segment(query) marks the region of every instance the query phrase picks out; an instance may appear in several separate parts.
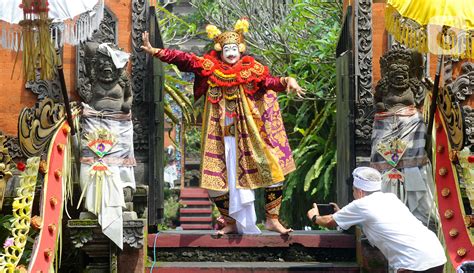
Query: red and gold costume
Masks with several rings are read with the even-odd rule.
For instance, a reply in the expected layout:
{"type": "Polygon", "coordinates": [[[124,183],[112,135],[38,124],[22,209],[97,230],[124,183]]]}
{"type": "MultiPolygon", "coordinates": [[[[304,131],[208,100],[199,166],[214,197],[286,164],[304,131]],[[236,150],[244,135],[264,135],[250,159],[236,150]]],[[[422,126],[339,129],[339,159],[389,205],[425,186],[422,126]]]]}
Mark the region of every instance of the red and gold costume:
{"type": "Polygon", "coordinates": [[[195,100],[204,95],[206,99],[203,113],[201,187],[218,191],[228,191],[226,166],[225,161],[224,136],[234,135],[236,143],[236,165],[237,169],[236,188],[251,189],[269,186],[284,181],[284,176],[295,169],[294,163],[278,105],[276,92],[286,90],[279,77],[274,77],[269,74],[268,68],[249,56],[242,57],[237,63],[230,65],[222,62],[215,51],[202,57],[198,57],[193,54],[171,49],[161,49],[154,55],[165,62],[177,65],[178,69],[184,72],[191,72],[195,74],[194,92],[195,100]],[[233,125],[225,124],[226,117],[233,118],[233,125]]]}

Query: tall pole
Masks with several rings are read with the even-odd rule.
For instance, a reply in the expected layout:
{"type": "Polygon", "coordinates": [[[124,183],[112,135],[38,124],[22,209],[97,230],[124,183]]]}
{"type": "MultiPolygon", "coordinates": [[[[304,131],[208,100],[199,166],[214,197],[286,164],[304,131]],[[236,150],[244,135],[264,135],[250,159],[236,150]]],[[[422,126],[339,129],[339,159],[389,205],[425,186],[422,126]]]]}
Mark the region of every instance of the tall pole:
{"type": "Polygon", "coordinates": [[[72,117],[72,113],[69,100],[68,95],[63,69],[62,55],[61,52],[60,48],[56,49],[56,50],[58,61],[59,62],[57,66],[58,75],[60,83],[61,91],[63,97],[64,105],[65,103],[66,115],[67,121],[70,127],[71,131],[71,135],[75,135],[75,129],[73,123],[72,117]]]}
{"type": "Polygon", "coordinates": [[[427,130],[426,149],[431,158],[432,131],[434,122],[434,118],[437,105],[437,99],[439,92],[439,88],[441,69],[444,59],[444,55],[440,55],[438,58],[437,68],[435,76],[433,89],[430,107],[429,112],[429,116],[427,130]]]}

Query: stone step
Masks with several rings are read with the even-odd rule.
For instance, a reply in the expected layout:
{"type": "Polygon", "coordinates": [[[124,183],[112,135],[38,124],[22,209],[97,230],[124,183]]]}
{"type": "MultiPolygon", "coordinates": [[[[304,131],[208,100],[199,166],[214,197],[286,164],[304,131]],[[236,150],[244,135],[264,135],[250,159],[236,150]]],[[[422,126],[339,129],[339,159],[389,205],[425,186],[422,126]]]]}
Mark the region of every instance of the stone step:
{"type": "Polygon", "coordinates": [[[208,224],[181,224],[181,227],[185,230],[211,230],[212,228],[211,224],[210,223],[208,224]]]}
{"type": "Polygon", "coordinates": [[[180,213],[181,215],[186,214],[210,214],[212,213],[212,209],[210,207],[208,208],[191,208],[185,207],[187,208],[182,208],[180,209],[180,213]]]}
{"type": "Polygon", "coordinates": [[[184,187],[186,188],[181,189],[180,194],[180,198],[183,199],[196,199],[194,198],[203,199],[208,199],[208,193],[206,189],[198,188],[188,188],[184,187]]]}
{"type": "MultiPolygon", "coordinates": [[[[182,247],[193,248],[202,248],[206,247],[221,248],[251,248],[288,247],[295,244],[308,248],[344,248],[351,249],[355,248],[355,239],[354,235],[336,231],[294,231],[288,236],[282,236],[276,232],[264,231],[258,235],[248,235],[232,234],[216,237],[214,231],[200,231],[163,231],[158,234],[158,242],[156,246],[160,248],[178,248],[182,247]]],[[[153,247],[154,234],[148,234],[148,241],[149,247],[153,247]]]]}
{"type": "Polygon", "coordinates": [[[181,223],[186,222],[186,223],[195,222],[202,222],[207,223],[212,222],[212,217],[208,216],[209,217],[201,217],[197,216],[193,217],[192,216],[188,216],[186,217],[181,217],[179,218],[181,223]]]}
{"type": "Polygon", "coordinates": [[[205,200],[194,200],[184,199],[180,201],[183,204],[187,206],[187,208],[191,207],[192,206],[211,206],[212,204],[212,203],[209,199],[205,200]]]}
{"type": "MultiPolygon", "coordinates": [[[[345,262],[331,263],[305,262],[220,262],[164,262],[162,263],[158,263],[156,267],[153,268],[153,272],[158,273],[251,273],[262,273],[266,272],[277,273],[285,273],[289,272],[294,273],[304,272],[306,273],[311,272],[318,273],[322,272],[343,273],[359,273],[361,268],[354,262],[343,263],[345,262]]],[[[151,272],[151,268],[147,267],[147,272],[151,272]]]]}
{"type": "Polygon", "coordinates": [[[180,194],[180,203],[184,204],[187,208],[180,208],[180,217],[181,227],[185,230],[197,230],[201,229],[208,230],[212,229],[212,204],[209,199],[207,190],[200,188],[189,188],[191,187],[181,189],[180,194]]]}
{"type": "Polygon", "coordinates": [[[334,231],[296,231],[288,236],[282,236],[275,232],[264,231],[259,235],[240,235],[236,234],[220,236],[216,236],[214,230],[186,230],[182,231],[164,231],[159,233],[156,238],[154,234],[148,235],[148,253],[156,252],[159,261],[166,262],[226,262],[230,261],[237,262],[276,262],[280,261],[297,262],[354,262],[356,258],[355,241],[355,235],[334,231]],[[156,241],[156,248],[153,249],[156,241]]]}

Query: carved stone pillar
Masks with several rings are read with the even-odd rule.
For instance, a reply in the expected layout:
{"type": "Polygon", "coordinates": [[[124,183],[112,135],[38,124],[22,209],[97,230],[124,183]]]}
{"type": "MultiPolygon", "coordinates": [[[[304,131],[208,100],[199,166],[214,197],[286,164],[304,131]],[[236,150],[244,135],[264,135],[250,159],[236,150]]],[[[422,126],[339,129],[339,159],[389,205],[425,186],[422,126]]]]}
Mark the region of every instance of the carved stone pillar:
{"type": "Polygon", "coordinates": [[[356,161],[360,164],[364,164],[369,161],[371,143],[372,125],[374,113],[372,89],[372,9],[372,0],[359,0],[354,2],[355,7],[354,14],[354,39],[355,77],[356,75],[355,90],[355,104],[356,108],[355,125],[355,133],[356,161]]]}

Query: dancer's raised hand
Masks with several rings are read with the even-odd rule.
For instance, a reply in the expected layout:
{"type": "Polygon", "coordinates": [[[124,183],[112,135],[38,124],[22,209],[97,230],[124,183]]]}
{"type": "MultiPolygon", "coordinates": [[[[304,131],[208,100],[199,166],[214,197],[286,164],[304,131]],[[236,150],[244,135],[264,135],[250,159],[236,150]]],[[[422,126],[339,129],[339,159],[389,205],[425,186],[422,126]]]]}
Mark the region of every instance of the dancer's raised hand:
{"type": "Polygon", "coordinates": [[[149,33],[146,31],[142,33],[142,45],[140,48],[147,52],[147,53],[152,55],[156,54],[159,50],[160,49],[154,48],[153,48],[149,40],[149,33]]]}

